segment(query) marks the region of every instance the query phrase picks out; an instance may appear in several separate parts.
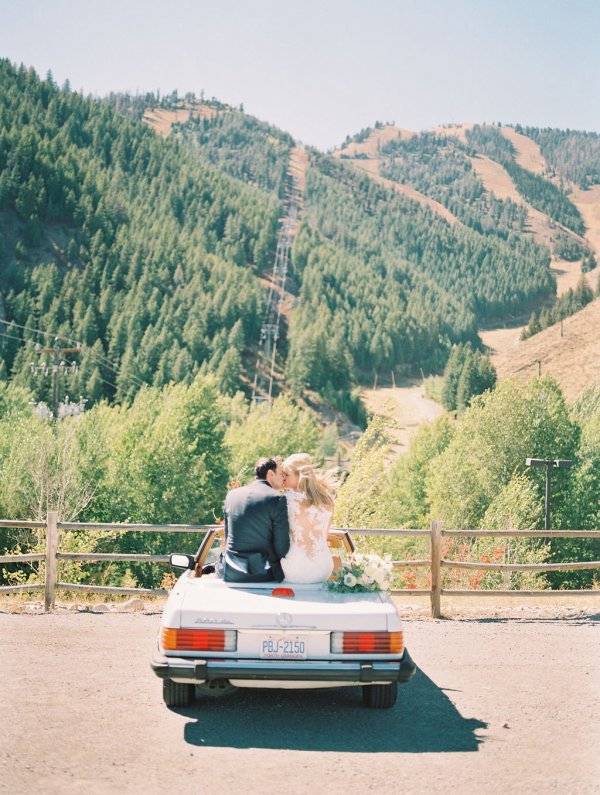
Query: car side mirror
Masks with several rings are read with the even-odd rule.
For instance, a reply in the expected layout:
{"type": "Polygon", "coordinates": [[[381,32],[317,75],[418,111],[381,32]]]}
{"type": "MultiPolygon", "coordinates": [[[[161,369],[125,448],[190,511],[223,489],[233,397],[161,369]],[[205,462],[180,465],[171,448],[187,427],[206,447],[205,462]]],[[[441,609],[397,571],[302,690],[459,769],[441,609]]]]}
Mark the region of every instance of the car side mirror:
{"type": "Polygon", "coordinates": [[[170,555],[170,563],[173,567],[178,568],[189,570],[193,570],[195,567],[195,560],[194,556],[178,553],[174,553],[170,555]]]}

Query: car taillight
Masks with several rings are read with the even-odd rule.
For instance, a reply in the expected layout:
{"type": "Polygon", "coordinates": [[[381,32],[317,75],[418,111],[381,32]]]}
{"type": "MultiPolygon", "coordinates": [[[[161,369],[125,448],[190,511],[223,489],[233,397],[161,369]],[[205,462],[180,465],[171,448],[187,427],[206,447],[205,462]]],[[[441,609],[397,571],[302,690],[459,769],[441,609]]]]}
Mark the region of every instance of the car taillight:
{"type": "Polygon", "coordinates": [[[402,654],[404,647],[402,632],[333,632],[331,636],[331,652],[337,654],[402,654]]]}
{"type": "Polygon", "coordinates": [[[161,645],[163,649],[171,651],[235,651],[237,647],[237,632],[232,630],[177,629],[163,627],[161,633],[161,645]]]}

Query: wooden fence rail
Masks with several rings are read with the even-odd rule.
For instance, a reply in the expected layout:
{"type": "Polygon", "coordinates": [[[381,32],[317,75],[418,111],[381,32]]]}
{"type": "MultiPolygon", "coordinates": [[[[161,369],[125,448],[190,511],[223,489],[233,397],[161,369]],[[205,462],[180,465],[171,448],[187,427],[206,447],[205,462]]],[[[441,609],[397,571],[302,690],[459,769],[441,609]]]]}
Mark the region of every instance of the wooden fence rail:
{"type": "MultiPolygon", "coordinates": [[[[354,536],[429,537],[430,541],[430,559],[394,560],[394,568],[430,567],[431,585],[429,589],[400,589],[391,593],[407,595],[430,595],[431,615],[435,618],[441,617],[441,601],[443,596],[496,596],[551,597],[559,595],[573,597],[597,595],[600,602],[600,592],[589,589],[573,590],[502,590],[442,589],[442,568],[504,571],[566,571],[600,568],[600,561],[571,562],[542,564],[510,564],[452,561],[442,558],[442,538],[447,537],[459,538],[494,537],[505,538],[516,537],[539,538],[587,538],[600,540],[600,531],[571,530],[557,531],[530,531],[444,530],[441,521],[431,521],[430,529],[345,528],[354,536]]],[[[56,512],[49,512],[47,522],[20,520],[0,520],[0,528],[44,529],[46,538],[46,553],[39,553],[6,555],[0,556],[0,563],[11,563],[45,561],[45,584],[0,586],[0,593],[26,592],[45,590],[45,611],[53,608],[56,589],[130,595],[168,595],[167,589],[145,588],[130,588],[86,585],[57,581],[57,562],[62,560],[96,562],[140,562],[165,563],[169,561],[169,555],[90,553],[66,553],[58,550],[60,532],[93,530],[97,532],[121,531],[138,532],[200,533],[215,529],[220,525],[163,525],[60,522],[56,512]]]]}

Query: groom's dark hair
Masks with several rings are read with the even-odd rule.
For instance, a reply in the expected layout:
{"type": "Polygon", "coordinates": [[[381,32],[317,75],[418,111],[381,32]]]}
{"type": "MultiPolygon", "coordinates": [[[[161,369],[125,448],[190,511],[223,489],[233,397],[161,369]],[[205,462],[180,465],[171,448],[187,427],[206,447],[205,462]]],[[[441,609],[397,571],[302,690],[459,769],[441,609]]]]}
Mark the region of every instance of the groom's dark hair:
{"type": "Polygon", "coordinates": [[[254,471],[256,479],[265,480],[267,476],[267,472],[271,470],[275,471],[281,462],[281,458],[277,456],[275,457],[267,457],[259,459],[256,463],[254,471]]]}

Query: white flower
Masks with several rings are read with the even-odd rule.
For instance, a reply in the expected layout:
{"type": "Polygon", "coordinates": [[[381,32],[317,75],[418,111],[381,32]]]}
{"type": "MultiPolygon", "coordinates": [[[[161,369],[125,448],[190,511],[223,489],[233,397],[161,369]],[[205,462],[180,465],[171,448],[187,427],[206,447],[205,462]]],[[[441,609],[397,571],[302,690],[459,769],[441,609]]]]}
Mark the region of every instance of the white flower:
{"type": "Polygon", "coordinates": [[[350,572],[349,572],[345,574],[344,579],[344,584],[348,587],[354,587],[357,583],[357,578],[350,572]]]}
{"type": "Polygon", "coordinates": [[[363,561],[364,555],[360,553],[356,553],[353,557],[354,563],[358,565],[361,565],[363,561]]]}
{"type": "Polygon", "coordinates": [[[378,586],[382,589],[387,588],[388,580],[387,582],[387,577],[384,572],[378,572],[374,579],[378,586]]]}

